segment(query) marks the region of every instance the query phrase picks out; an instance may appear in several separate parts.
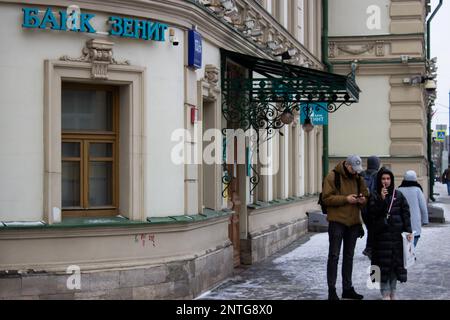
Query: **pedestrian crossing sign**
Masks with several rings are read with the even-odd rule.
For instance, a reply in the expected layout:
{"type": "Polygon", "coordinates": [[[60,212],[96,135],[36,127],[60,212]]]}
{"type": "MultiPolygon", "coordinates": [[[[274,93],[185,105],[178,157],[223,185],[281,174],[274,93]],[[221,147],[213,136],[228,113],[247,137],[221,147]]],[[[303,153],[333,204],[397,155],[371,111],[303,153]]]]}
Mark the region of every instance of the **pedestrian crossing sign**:
{"type": "Polygon", "coordinates": [[[446,130],[437,130],[436,133],[436,137],[435,141],[440,141],[444,142],[445,140],[446,130]]]}

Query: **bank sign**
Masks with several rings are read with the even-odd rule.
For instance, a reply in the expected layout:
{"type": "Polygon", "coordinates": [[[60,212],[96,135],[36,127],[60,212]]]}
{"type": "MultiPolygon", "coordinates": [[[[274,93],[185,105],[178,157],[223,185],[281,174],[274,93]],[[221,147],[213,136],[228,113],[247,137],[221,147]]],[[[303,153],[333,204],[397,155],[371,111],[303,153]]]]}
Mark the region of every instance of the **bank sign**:
{"type": "MultiPolygon", "coordinates": [[[[328,125],[328,120],[327,103],[309,103],[310,112],[309,116],[313,125],[328,125]]],[[[306,118],[306,114],[304,111],[308,107],[304,104],[306,103],[301,103],[300,122],[302,124],[304,124],[306,118]]]]}
{"type": "MultiPolygon", "coordinates": [[[[95,17],[95,14],[86,13],[82,13],[78,6],[71,6],[64,10],[61,10],[56,13],[50,7],[46,9],[44,13],[40,13],[38,8],[22,8],[23,14],[23,19],[22,28],[28,28],[50,29],[53,30],[92,33],[98,33],[91,24],[91,20],[95,17]]],[[[146,20],[114,16],[110,16],[107,20],[110,26],[109,35],[130,38],[140,39],[144,40],[165,41],[165,34],[168,27],[166,24],[146,20]]]]}

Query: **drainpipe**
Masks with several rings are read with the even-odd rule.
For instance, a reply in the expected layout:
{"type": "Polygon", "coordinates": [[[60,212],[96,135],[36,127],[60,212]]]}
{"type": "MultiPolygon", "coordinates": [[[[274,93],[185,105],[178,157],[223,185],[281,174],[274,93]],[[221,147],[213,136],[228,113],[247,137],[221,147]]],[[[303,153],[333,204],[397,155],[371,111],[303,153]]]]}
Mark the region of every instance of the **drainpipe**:
{"type": "MultiPolygon", "coordinates": [[[[429,172],[429,196],[430,200],[435,201],[434,194],[434,168],[432,160],[432,144],[431,121],[431,106],[427,106],[427,110],[428,120],[427,118],[428,145],[427,152],[428,150],[429,172]]],[[[440,0],[438,5],[433,12],[431,16],[427,21],[427,55],[426,57],[429,61],[431,54],[431,47],[430,30],[431,22],[434,17],[442,5],[444,0],[440,0]]]]}
{"type": "MultiPolygon", "coordinates": [[[[332,64],[328,61],[328,0],[322,0],[322,61],[325,65],[328,72],[333,72],[333,68],[332,64]]],[[[328,136],[328,125],[323,125],[323,153],[322,162],[323,168],[322,172],[324,178],[328,174],[329,168],[329,160],[328,156],[329,152],[328,143],[329,145],[328,136]]]]}

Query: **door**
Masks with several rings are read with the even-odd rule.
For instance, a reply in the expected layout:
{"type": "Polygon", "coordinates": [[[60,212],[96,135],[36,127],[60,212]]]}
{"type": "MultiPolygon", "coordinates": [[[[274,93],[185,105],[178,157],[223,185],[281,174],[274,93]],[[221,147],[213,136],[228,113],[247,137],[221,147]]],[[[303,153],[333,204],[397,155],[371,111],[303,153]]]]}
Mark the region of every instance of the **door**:
{"type": "Polygon", "coordinates": [[[238,169],[236,164],[228,165],[228,169],[233,177],[229,188],[230,192],[233,213],[230,217],[228,232],[229,234],[229,238],[233,245],[233,257],[234,267],[238,267],[240,264],[240,234],[239,217],[241,209],[242,203],[239,196],[240,192],[239,188],[238,169]]]}

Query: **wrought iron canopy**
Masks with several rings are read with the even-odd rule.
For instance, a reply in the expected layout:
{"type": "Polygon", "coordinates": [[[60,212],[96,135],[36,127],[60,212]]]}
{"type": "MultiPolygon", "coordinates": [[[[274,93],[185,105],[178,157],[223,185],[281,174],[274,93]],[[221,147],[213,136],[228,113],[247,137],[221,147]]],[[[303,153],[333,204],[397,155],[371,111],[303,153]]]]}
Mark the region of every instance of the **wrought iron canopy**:
{"type": "Polygon", "coordinates": [[[282,115],[295,110],[300,111],[300,104],[306,104],[304,112],[309,113],[310,105],[326,104],[325,108],[329,113],[334,112],[342,106],[358,102],[360,90],[355,82],[353,74],[345,76],[265,59],[221,49],[222,65],[222,109],[224,117],[228,120],[228,127],[247,129],[251,128],[272,130],[281,128],[284,124],[282,115]],[[247,71],[245,75],[229,71],[230,62],[247,71]]]}
{"type": "MultiPolygon", "coordinates": [[[[358,101],[360,90],[356,84],[354,73],[345,76],[260,58],[221,49],[222,66],[221,70],[222,102],[222,114],[227,121],[226,128],[247,130],[253,128],[256,132],[256,154],[259,154],[259,150],[261,130],[265,133],[264,141],[269,139],[283,126],[292,122],[295,116],[294,111],[304,113],[306,120],[311,124],[309,117],[313,111],[323,109],[330,113],[337,111],[343,105],[349,105],[358,101]]],[[[250,181],[252,185],[251,192],[252,194],[261,178],[255,166],[251,165],[252,176],[250,181]]],[[[233,178],[228,172],[225,164],[223,182],[225,186],[224,195],[233,178]]]]}
{"type": "Polygon", "coordinates": [[[250,93],[255,100],[260,100],[276,102],[282,101],[297,102],[318,102],[331,103],[342,102],[351,103],[358,102],[360,90],[351,75],[345,76],[270,60],[221,49],[221,54],[223,59],[228,59],[236,63],[249,70],[249,77],[245,78],[228,78],[225,73],[223,78],[222,87],[224,94],[240,91],[244,91],[250,93]],[[254,73],[261,75],[253,78],[254,73]]]}

